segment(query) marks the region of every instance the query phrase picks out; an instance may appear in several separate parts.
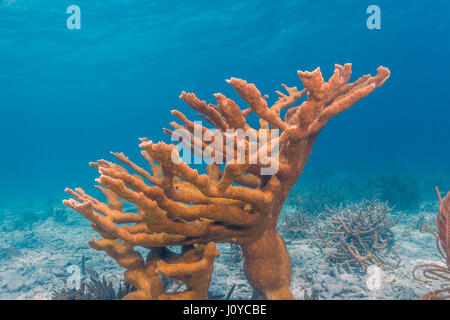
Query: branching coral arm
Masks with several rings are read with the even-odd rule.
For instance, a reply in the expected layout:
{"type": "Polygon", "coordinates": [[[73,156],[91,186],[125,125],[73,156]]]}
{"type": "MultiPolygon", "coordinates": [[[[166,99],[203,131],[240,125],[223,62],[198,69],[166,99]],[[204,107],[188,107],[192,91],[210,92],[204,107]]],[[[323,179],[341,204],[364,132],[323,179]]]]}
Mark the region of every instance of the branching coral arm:
{"type": "Polygon", "coordinates": [[[160,142],[154,145],[151,141],[141,144],[141,147],[148,151],[154,159],[161,163],[162,165],[182,179],[192,184],[208,197],[219,197],[233,199],[242,201],[246,203],[252,204],[258,207],[266,206],[272,201],[272,195],[256,189],[252,189],[236,186],[229,186],[224,192],[220,192],[218,188],[213,186],[209,183],[209,179],[207,175],[198,175],[197,170],[191,169],[187,164],[176,158],[177,154],[172,153],[174,146],[160,142]],[[172,157],[172,155],[176,160],[174,164],[172,157]]]}
{"type": "Polygon", "coordinates": [[[276,91],[277,95],[278,93],[279,98],[275,103],[270,109],[274,111],[279,117],[281,110],[288,108],[292,106],[307,93],[307,89],[302,89],[304,90],[299,91],[296,86],[292,87],[289,87],[284,84],[282,84],[282,85],[287,92],[289,94],[287,95],[279,91],[276,91]]]}
{"type": "Polygon", "coordinates": [[[171,261],[166,262],[162,261],[158,261],[157,266],[157,272],[170,277],[181,280],[185,283],[187,290],[182,292],[161,295],[160,299],[183,299],[205,299],[208,294],[209,284],[211,277],[215,257],[220,253],[217,249],[214,243],[210,242],[207,245],[195,248],[181,254],[182,255],[171,261]]]}
{"type": "Polygon", "coordinates": [[[282,121],[278,114],[274,111],[268,108],[267,101],[262,97],[260,92],[254,84],[247,83],[247,81],[236,78],[232,78],[227,81],[249,105],[251,110],[257,114],[261,119],[263,119],[274,126],[274,128],[279,128],[282,130],[286,130],[288,127],[288,125],[282,121]]]}
{"type": "Polygon", "coordinates": [[[123,298],[127,300],[129,299],[138,300],[157,299],[163,292],[163,285],[158,276],[156,269],[157,260],[156,260],[146,264],[140,254],[134,250],[132,246],[120,242],[116,240],[99,240],[93,239],[89,244],[94,250],[104,251],[111,257],[116,260],[118,264],[127,269],[124,276],[127,282],[137,289],[123,298]]]}
{"type": "Polygon", "coordinates": [[[183,91],[180,96],[181,99],[193,109],[205,115],[212,124],[217,128],[223,131],[228,130],[228,126],[224,119],[221,117],[220,113],[211,106],[208,106],[205,101],[202,101],[197,98],[195,94],[191,93],[187,93],[183,91]]]}
{"type": "Polygon", "coordinates": [[[155,247],[169,245],[176,245],[187,237],[177,234],[155,233],[154,234],[144,233],[132,234],[125,228],[119,227],[108,217],[101,216],[92,209],[92,202],[80,203],[72,199],[63,201],[65,205],[79,212],[87,219],[91,221],[111,235],[115,238],[121,239],[127,243],[134,246],[139,245],[145,247],[155,247]]]}
{"type": "Polygon", "coordinates": [[[350,77],[351,73],[351,64],[346,64],[344,67],[337,65],[334,73],[328,83],[324,82],[320,69],[318,68],[312,72],[298,72],[300,78],[308,91],[308,100],[303,103],[292,117],[290,122],[297,127],[291,131],[290,139],[300,140],[317,133],[321,130],[328,120],[340,113],[348,109],[357,102],[371,93],[385,82],[389,77],[390,73],[388,69],[384,67],[379,67],[377,76],[373,77],[367,76],[363,76],[352,84],[348,85],[346,84],[350,77]]]}
{"type": "Polygon", "coordinates": [[[98,181],[102,184],[113,190],[122,197],[128,201],[135,203],[145,211],[145,206],[154,207],[153,202],[147,205],[145,199],[141,198],[138,192],[143,193],[147,199],[151,199],[155,201],[158,207],[164,210],[167,214],[160,212],[161,217],[166,215],[172,218],[180,218],[190,221],[202,218],[207,218],[226,223],[234,224],[238,226],[248,226],[257,223],[261,217],[257,214],[250,215],[244,212],[241,208],[234,206],[229,206],[218,204],[212,204],[192,206],[188,206],[172,200],[166,197],[162,189],[158,187],[149,187],[141,180],[123,171],[100,167],[99,170],[102,175],[98,181]],[[134,192],[125,188],[125,185],[135,191],[134,192]]]}

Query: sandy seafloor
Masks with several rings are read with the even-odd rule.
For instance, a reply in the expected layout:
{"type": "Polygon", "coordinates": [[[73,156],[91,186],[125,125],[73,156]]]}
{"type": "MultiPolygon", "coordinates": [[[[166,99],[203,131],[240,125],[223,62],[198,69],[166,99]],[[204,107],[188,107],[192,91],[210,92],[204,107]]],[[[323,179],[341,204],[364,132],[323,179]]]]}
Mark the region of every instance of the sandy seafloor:
{"type": "MultiPolygon", "coordinates": [[[[2,208],[0,227],[1,233],[0,248],[17,248],[8,254],[0,249],[0,299],[52,299],[52,290],[59,290],[65,286],[65,282],[69,275],[66,270],[71,265],[81,265],[83,257],[100,275],[118,283],[123,277],[123,269],[104,253],[91,249],[87,243],[92,237],[99,237],[91,228],[89,222],[85,220],[76,212],[69,212],[66,219],[57,219],[45,216],[41,211],[41,218],[34,216],[35,222],[31,224],[24,223],[18,227],[17,221],[20,217],[20,208],[2,208]]],[[[417,299],[431,290],[438,289],[441,284],[437,282],[427,284],[413,280],[412,273],[414,266],[425,263],[443,264],[442,258],[438,255],[434,238],[427,232],[421,232],[414,227],[420,215],[424,215],[428,225],[434,225],[436,212],[431,205],[422,205],[421,209],[413,213],[409,213],[393,229],[398,247],[397,252],[402,260],[400,266],[394,270],[383,272],[380,289],[369,290],[366,283],[369,274],[339,270],[321,253],[308,236],[298,239],[285,239],[291,257],[293,272],[291,287],[296,299],[304,299],[305,289],[309,295],[313,290],[319,293],[319,299],[417,299]]],[[[240,264],[229,265],[229,244],[218,244],[222,253],[216,260],[209,295],[226,295],[231,285],[236,284],[231,299],[251,299],[251,289],[245,278],[240,264]]]]}

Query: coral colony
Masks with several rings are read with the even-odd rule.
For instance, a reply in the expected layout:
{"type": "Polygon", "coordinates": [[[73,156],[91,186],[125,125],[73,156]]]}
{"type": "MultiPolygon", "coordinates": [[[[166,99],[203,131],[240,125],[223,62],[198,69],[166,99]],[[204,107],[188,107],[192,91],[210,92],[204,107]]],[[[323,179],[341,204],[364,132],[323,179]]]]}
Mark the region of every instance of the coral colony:
{"type": "Polygon", "coordinates": [[[297,72],[305,88],[301,90],[283,85],[287,93],[277,92],[279,99],[269,108],[266,95],[262,96],[256,86],[243,80],[234,78],[227,81],[247,103],[250,108],[242,109],[231,99],[221,94],[214,95],[218,105],[207,104],[191,93],[182,93],[180,98],[200,114],[201,118],[214,126],[214,130],[190,121],[178,110],[171,113],[184,124],[170,123],[175,131],[164,129],[167,134],[174,136],[196,156],[209,159],[205,174],[200,174],[179,157],[179,147],[161,142],[154,143],[146,138],[141,139],[142,156],[148,161],[152,174],[134,163],[121,153],[112,153],[123,166],[104,160],[89,164],[99,171],[98,186],[108,200],[106,204],[88,195],[81,188],[65,190],[75,199],[64,200],[64,204],[80,213],[92,223],[92,227],[103,239],[93,239],[89,244],[94,249],[104,251],[126,269],[124,278],[137,290],[125,295],[125,299],[207,299],[215,257],[219,254],[215,243],[232,243],[240,246],[244,256],[244,272],[253,289],[253,299],[294,299],[290,286],[292,271],[290,260],[284,241],[276,231],[277,220],[289,192],[300,176],[320,131],[331,118],[343,112],[384,84],[391,74],[387,68],[379,66],[377,76],[364,75],[353,83],[348,82],[351,75],[351,64],[337,65],[329,81],[325,82],[319,68],[311,72],[297,72]],[[186,287],[184,292],[166,293],[159,274],[183,281],[186,287]],[[124,200],[134,204],[138,211],[133,213],[123,211],[124,200]],[[259,128],[253,128],[247,120],[253,112],[259,119],[259,128]],[[151,249],[145,258],[134,247],[151,249]],[[182,246],[179,253],[169,250],[170,246],[182,246]],[[300,105],[295,104],[304,96],[308,97],[300,105]],[[273,136],[273,130],[281,132],[273,136]],[[231,134],[240,131],[246,134],[231,134]]]}

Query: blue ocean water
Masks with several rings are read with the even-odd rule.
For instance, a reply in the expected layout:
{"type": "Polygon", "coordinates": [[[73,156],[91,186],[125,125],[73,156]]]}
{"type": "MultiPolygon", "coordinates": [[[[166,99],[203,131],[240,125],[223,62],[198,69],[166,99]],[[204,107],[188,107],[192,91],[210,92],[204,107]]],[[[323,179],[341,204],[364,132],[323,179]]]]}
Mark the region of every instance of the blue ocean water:
{"type": "MultiPolygon", "coordinates": [[[[5,235],[0,243],[0,298],[49,298],[51,289],[57,288],[54,274],[63,273],[67,265],[80,263],[92,251],[85,244],[92,236],[89,224],[78,215],[74,218],[50,216],[66,196],[64,187],[81,187],[91,191],[98,173],[88,166],[89,161],[112,158],[109,151],[122,152],[138,163],[145,164],[139,153],[139,137],[171,142],[162,130],[175,120],[169,111],[176,108],[195,120],[195,113],[178,98],[181,91],[195,92],[200,99],[214,103],[213,93],[221,92],[237,101],[243,108],[247,107],[224,79],[239,77],[255,84],[273,102],[281,83],[302,87],[296,70],[311,71],[320,66],[326,80],[331,76],[335,64],[353,63],[352,81],[365,74],[375,74],[378,66],[383,65],[391,69],[391,77],[383,86],[349,110],[331,120],[320,134],[304,172],[286,205],[295,205],[299,195],[327,193],[332,204],[356,200],[376,194],[413,217],[396,232],[396,236],[409,241],[401,254],[409,267],[417,252],[427,252],[427,259],[435,258],[434,239],[408,235],[410,224],[434,219],[436,210],[422,205],[421,200],[436,200],[435,184],[444,192],[450,191],[450,107],[448,75],[450,71],[450,24],[448,17],[450,2],[443,0],[426,1],[350,0],[239,1],[221,0],[212,1],[86,0],[0,0],[0,223],[8,215],[0,229],[5,235]],[[81,30],[69,30],[66,24],[69,14],[65,11],[71,4],[81,8],[81,30]],[[381,29],[367,29],[367,7],[375,4],[381,8],[381,29]],[[47,210],[50,218],[38,216],[47,210]]],[[[95,265],[114,275],[124,270],[95,252],[90,257],[95,265]]],[[[229,269],[215,268],[218,274],[211,287],[218,292],[228,284],[229,269]]],[[[302,258],[295,247],[288,243],[294,268],[312,269],[301,264],[302,258]]],[[[417,298],[427,290],[410,293],[409,288],[397,296],[382,293],[381,298],[417,298]]],[[[304,283],[293,283],[297,298],[303,296],[304,283]]],[[[409,268],[402,276],[412,281],[409,268]]],[[[233,279],[245,279],[241,273],[233,279]]]]}
{"type": "Polygon", "coordinates": [[[173,120],[168,110],[175,108],[189,112],[178,96],[182,90],[196,92],[199,97],[212,102],[214,92],[222,92],[232,97],[237,97],[224,80],[232,75],[253,82],[273,99],[281,83],[301,86],[295,70],[311,70],[320,66],[326,78],[330,76],[335,63],[353,62],[353,79],[367,73],[375,73],[379,64],[390,68],[392,75],[386,85],[328,124],[315,147],[307,168],[321,167],[329,170],[410,171],[423,173],[435,170],[449,171],[450,142],[448,84],[450,44],[448,14],[450,7],[449,1],[376,1],[382,12],[382,29],[368,30],[366,9],[373,1],[200,1],[149,1],[145,0],[65,1],[1,0],[0,6],[0,135],[2,152],[0,193],[2,198],[31,195],[62,197],[64,186],[89,185],[96,172],[87,167],[87,162],[108,156],[108,151],[122,151],[133,158],[138,156],[137,138],[145,136],[157,141],[165,138],[161,129],[173,120]],[[71,3],[81,7],[82,30],[68,30],[66,9],[71,3]]]}

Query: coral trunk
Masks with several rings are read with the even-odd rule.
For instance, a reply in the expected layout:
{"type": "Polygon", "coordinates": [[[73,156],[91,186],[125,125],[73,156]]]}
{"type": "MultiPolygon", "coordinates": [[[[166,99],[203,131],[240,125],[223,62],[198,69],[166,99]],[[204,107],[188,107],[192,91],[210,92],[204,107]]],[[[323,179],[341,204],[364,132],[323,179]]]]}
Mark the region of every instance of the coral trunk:
{"type": "Polygon", "coordinates": [[[262,233],[260,237],[253,241],[249,241],[241,246],[244,254],[244,270],[249,282],[255,290],[254,298],[261,299],[280,300],[295,299],[290,289],[290,285],[292,270],[290,259],[284,240],[278,234],[275,229],[268,229],[262,233]]]}

